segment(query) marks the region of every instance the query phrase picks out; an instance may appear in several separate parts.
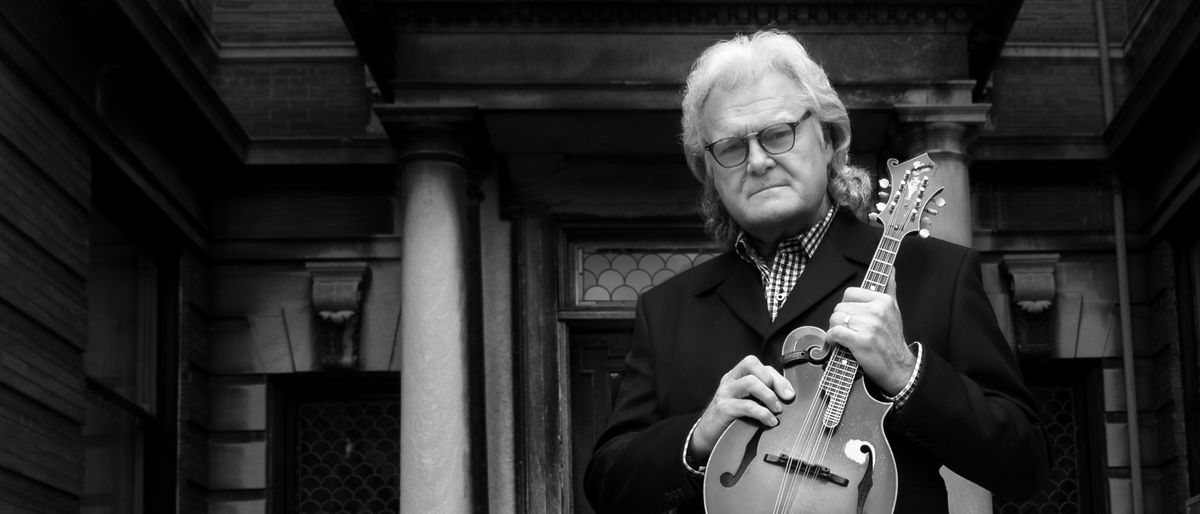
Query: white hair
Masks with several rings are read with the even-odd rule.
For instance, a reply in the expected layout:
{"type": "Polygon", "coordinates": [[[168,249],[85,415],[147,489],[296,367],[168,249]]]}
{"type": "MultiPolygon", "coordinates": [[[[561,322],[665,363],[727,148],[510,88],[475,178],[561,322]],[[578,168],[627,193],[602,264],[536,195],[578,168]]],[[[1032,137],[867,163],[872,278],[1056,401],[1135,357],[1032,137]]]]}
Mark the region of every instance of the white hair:
{"type": "Polygon", "coordinates": [[[831,85],[825,72],[809,55],[801,43],[789,34],[773,29],[740,36],[711,45],[694,63],[684,86],[682,104],[681,137],[687,163],[694,176],[704,184],[700,200],[700,208],[708,233],[720,244],[727,247],[732,245],[741,229],[729,216],[721,202],[704,157],[703,127],[701,117],[705,102],[714,88],[732,89],[743,83],[757,81],[769,73],[779,73],[790,79],[804,93],[799,100],[806,105],[822,129],[822,137],[834,148],[829,167],[828,192],[835,202],[847,208],[860,218],[865,218],[870,208],[872,186],[869,173],[864,169],[848,165],[851,132],[848,114],[844,105],[831,85]]]}

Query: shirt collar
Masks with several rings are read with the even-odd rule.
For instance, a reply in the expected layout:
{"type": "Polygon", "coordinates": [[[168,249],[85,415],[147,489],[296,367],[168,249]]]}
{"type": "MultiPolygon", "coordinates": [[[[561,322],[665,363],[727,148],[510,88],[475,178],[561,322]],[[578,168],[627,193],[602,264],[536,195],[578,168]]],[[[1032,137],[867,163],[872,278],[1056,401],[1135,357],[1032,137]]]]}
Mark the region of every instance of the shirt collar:
{"type": "MultiPolygon", "coordinates": [[[[832,201],[830,206],[822,220],[807,231],[779,242],[776,253],[794,248],[800,248],[809,259],[814,254],[838,209],[838,205],[832,201]]],[[[735,251],[739,257],[749,263],[759,266],[766,264],[764,260],[749,241],[749,237],[743,229],[735,241],[735,251]]]]}

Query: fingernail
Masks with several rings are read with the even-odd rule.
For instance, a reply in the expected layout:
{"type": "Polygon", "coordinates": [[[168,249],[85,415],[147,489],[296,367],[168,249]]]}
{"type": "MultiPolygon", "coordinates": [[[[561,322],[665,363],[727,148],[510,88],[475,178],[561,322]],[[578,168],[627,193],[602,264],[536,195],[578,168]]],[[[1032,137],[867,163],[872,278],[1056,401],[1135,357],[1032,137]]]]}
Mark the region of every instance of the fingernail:
{"type": "Polygon", "coordinates": [[[778,425],[779,423],[778,419],[776,417],[772,416],[771,421],[771,426],[773,427],[778,425]]]}
{"type": "Polygon", "coordinates": [[[781,412],[782,410],[782,403],[778,401],[775,401],[773,405],[773,410],[776,412],[781,412]]]}

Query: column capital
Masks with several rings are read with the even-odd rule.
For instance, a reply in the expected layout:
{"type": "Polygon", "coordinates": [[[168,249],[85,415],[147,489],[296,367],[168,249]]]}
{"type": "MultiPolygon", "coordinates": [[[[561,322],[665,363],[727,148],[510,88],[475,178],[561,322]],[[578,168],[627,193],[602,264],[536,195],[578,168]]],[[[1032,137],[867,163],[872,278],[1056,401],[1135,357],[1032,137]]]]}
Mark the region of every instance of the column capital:
{"type": "Polygon", "coordinates": [[[929,103],[895,104],[899,123],[893,141],[893,151],[906,158],[927,152],[938,167],[937,180],[944,188],[943,197],[947,202],[930,228],[935,236],[964,246],[972,246],[973,240],[972,210],[970,201],[969,158],[967,148],[976,131],[986,122],[990,104],[973,104],[961,94],[952,94],[947,97],[931,94],[926,97],[913,99],[929,103]]]}
{"type": "Polygon", "coordinates": [[[901,103],[894,106],[899,124],[896,141],[898,147],[906,155],[928,152],[936,158],[951,155],[967,160],[966,148],[979,130],[987,123],[991,103],[901,103]]]}
{"type": "Polygon", "coordinates": [[[413,160],[437,160],[453,162],[469,170],[486,160],[486,138],[478,107],[471,105],[432,106],[386,104],[374,106],[374,110],[396,150],[398,162],[402,165],[413,160]]]}
{"type": "Polygon", "coordinates": [[[925,121],[904,123],[899,126],[894,139],[895,149],[901,154],[907,156],[917,155],[926,151],[938,162],[944,161],[948,156],[966,163],[970,160],[967,149],[983,123],[967,123],[956,121],[925,121]]]}

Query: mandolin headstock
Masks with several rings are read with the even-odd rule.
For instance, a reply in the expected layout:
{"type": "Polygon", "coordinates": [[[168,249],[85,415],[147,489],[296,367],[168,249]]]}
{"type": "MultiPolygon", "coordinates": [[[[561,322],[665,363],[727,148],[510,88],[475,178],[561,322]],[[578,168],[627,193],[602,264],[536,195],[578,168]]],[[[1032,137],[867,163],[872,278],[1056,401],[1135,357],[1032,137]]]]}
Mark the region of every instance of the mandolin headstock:
{"type": "Polygon", "coordinates": [[[885,234],[898,239],[915,232],[922,237],[928,237],[929,233],[928,227],[932,222],[931,216],[936,215],[939,208],[945,205],[945,200],[939,197],[944,188],[936,178],[936,164],[927,153],[923,153],[900,164],[896,159],[888,159],[890,179],[880,179],[880,186],[887,191],[880,194],[887,199],[875,205],[879,213],[872,213],[870,217],[884,227],[885,234]]]}

